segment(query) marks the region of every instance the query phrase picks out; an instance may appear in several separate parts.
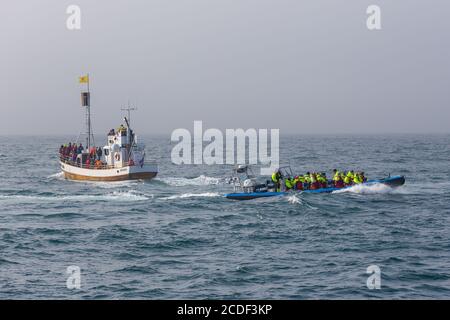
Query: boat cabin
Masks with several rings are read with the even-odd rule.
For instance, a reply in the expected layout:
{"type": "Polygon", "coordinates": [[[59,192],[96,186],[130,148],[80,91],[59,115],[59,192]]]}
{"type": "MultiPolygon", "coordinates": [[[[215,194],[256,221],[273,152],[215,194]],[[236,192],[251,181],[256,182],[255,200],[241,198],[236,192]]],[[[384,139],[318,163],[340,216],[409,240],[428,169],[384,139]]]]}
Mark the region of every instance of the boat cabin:
{"type": "Polygon", "coordinates": [[[109,166],[119,168],[125,166],[143,163],[144,155],[144,147],[137,144],[137,137],[129,127],[121,125],[117,130],[111,129],[107,137],[107,145],[104,146],[102,150],[102,162],[109,166]]]}

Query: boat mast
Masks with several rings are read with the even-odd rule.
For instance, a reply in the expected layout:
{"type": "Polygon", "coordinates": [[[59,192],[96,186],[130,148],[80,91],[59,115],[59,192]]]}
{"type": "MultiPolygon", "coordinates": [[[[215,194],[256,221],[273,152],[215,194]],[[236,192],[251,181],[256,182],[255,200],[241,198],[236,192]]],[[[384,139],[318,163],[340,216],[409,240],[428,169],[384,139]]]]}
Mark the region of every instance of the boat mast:
{"type": "Polygon", "coordinates": [[[82,106],[86,107],[85,121],[86,129],[86,146],[87,150],[89,150],[91,146],[91,137],[92,133],[91,126],[90,105],[90,93],[89,78],[89,74],[87,74],[85,83],[87,84],[87,91],[82,91],[81,94],[82,102],[82,106]]]}
{"type": "Polygon", "coordinates": [[[130,103],[128,100],[128,104],[127,108],[122,108],[120,109],[127,112],[128,119],[126,116],[125,119],[124,119],[127,125],[128,129],[129,149],[128,152],[128,158],[130,158],[134,144],[135,144],[135,136],[131,129],[131,111],[134,111],[138,109],[136,107],[132,107],[131,108],[130,103]]]}
{"type": "Polygon", "coordinates": [[[90,97],[89,78],[89,74],[87,75],[88,77],[87,86],[88,102],[86,108],[86,119],[87,137],[87,149],[90,150],[90,143],[91,129],[90,110],[90,97]]]}
{"type": "Polygon", "coordinates": [[[128,114],[127,120],[128,118],[128,124],[131,129],[131,111],[134,111],[138,109],[135,107],[131,107],[129,101],[128,102],[128,107],[126,108],[121,108],[121,110],[126,111],[127,111],[127,116],[128,114]]]}

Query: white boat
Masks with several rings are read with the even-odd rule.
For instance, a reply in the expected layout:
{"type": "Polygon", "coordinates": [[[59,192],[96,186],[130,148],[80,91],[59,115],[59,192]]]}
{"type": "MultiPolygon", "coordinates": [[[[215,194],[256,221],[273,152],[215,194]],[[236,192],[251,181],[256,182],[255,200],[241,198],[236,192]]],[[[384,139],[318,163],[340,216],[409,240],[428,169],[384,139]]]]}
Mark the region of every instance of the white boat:
{"type": "MultiPolygon", "coordinates": [[[[87,91],[81,93],[82,101],[82,106],[86,108],[86,143],[82,151],[80,145],[76,143],[77,149],[73,148],[73,145],[67,146],[61,146],[60,153],[60,167],[66,179],[74,180],[103,181],[117,181],[141,179],[146,180],[154,178],[158,172],[158,166],[156,161],[145,161],[145,145],[138,143],[137,138],[130,126],[130,111],[135,109],[129,107],[123,110],[128,110],[128,117],[124,118],[126,125],[122,125],[116,130],[112,129],[107,136],[107,144],[101,147],[95,147],[94,140],[91,128],[90,111],[90,103],[89,80],[83,82],[88,84],[87,91]]],[[[90,79],[86,76],[79,79],[85,79],[90,79]]]]}

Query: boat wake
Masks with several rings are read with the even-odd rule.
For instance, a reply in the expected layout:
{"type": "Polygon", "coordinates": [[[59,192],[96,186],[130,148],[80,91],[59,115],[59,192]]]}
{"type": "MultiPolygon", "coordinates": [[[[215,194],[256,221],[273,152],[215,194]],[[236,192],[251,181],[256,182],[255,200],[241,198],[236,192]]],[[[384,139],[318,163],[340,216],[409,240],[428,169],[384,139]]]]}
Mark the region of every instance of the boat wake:
{"type": "Polygon", "coordinates": [[[120,191],[116,191],[111,193],[106,194],[90,195],[44,195],[0,195],[0,200],[3,199],[7,200],[10,199],[33,202],[38,201],[52,202],[57,201],[140,201],[152,199],[153,195],[150,196],[141,194],[131,191],[124,192],[120,191]]]}
{"type": "Polygon", "coordinates": [[[104,189],[114,189],[126,187],[135,187],[138,183],[142,184],[142,182],[141,181],[133,180],[128,180],[126,181],[112,181],[108,182],[100,181],[83,181],[83,183],[95,185],[97,187],[104,189]]]}
{"type": "Polygon", "coordinates": [[[64,179],[64,173],[62,172],[59,172],[55,173],[51,175],[48,176],[47,179],[56,179],[60,180],[64,179]]]}
{"type": "MultiPolygon", "coordinates": [[[[82,184],[95,185],[95,187],[97,187],[105,189],[115,189],[123,187],[133,187],[142,182],[137,180],[115,181],[107,181],[109,182],[101,181],[97,181],[77,180],[72,180],[71,182],[79,183],[82,184]]],[[[47,179],[52,180],[64,180],[64,174],[63,172],[59,172],[48,176],[47,179]]]]}
{"type": "Polygon", "coordinates": [[[200,193],[196,194],[192,193],[188,193],[166,197],[161,198],[161,199],[166,200],[183,199],[190,198],[212,197],[218,197],[222,196],[218,193],[216,192],[208,192],[204,193],[200,193]]]}
{"type": "Polygon", "coordinates": [[[213,177],[210,177],[203,175],[198,176],[200,177],[192,178],[175,177],[157,178],[155,179],[163,182],[171,186],[196,186],[215,185],[219,184],[221,181],[221,179],[213,177]]]}
{"type": "Polygon", "coordinates": [[[381,194],[398,193],[398,189],[393,188],[384,184],[376,183],[377,184],[365,185],[356,185],[349,188],[347,188],[340,190],[338,190],[331,192],[336,194],[343,193],[368,194],[381,194]]]}
{"type": "Polygon", "coordinates": [[[319,209],[313,206],[308,203],[298,195],[297,194],[293,194],[286,197],[287,201],[291,204],[297,204],[308,207],[310,209],[316,210],[319,209]]]}

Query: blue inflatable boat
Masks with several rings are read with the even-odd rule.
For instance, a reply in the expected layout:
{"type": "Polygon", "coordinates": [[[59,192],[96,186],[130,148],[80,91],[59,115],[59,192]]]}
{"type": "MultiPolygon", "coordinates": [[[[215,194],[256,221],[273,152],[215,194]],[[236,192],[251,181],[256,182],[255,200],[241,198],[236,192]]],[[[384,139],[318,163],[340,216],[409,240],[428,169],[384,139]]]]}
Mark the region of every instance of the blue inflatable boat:
{"type": "MultiPolygon", "coordinates": [[[[261,191],[256,192],[251,192],[233,193],[225,194],[224,196],[229,199],[238,200],[249,200],[258,198],[262,198],[278,196],[282,196],[290,194],[290,192],[277,192],[261,191]]],[[[405,183],[405,176],[391,176],[386,178],[382,179],[369,180],[359,185],[365,185],[382,184],[386,185],[390,187],[399,187],[405,183]]],[[[316,189],[312,190],[303,190],[298,192],[305,193],[330,193],[334,191],[340,190],[344,190],[353,187],[348,185],[347,187],[339,188],[332,187],[316,189]]]]}

